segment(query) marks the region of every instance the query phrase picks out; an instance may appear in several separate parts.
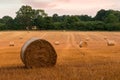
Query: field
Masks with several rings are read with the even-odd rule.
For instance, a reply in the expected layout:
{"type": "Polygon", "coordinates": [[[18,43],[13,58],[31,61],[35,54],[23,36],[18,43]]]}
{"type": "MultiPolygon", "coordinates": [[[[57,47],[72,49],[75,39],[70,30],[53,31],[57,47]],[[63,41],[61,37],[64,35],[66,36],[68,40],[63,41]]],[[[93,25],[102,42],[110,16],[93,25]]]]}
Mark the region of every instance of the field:
{"type": "Polygon", "coordinates": [[[0,32],[0,80],[120,80],[120,32],[87,32],[67,31],[32,31],[28,33],[25,31],[8,31],[4,32],[0,32]],[[57,63],[54,67],[43,68],[35,69],[28,69],[24,68],[24,64],[21,61],[20,56],[20,52],[22,45],[29,39],[33,37],[36,37],[48,40],[54,47],[56,51],[58,56],[57,63]],[[89,36],[88,47],[79,48],[79,43],[81,40],[85,40],[89,36]],[[111,40],[115,40],[115,46],[107,46],[107,41],[103,38],[106,37],[111,40]],[[14,41],[15,45],[16,46],[9,46],[9,41],[14,41]],[[59,40],[60,44],[61,45],[55,45],[54,42],[59,40]],[[24,39],[20,39],[21,36],[24,39]]]}

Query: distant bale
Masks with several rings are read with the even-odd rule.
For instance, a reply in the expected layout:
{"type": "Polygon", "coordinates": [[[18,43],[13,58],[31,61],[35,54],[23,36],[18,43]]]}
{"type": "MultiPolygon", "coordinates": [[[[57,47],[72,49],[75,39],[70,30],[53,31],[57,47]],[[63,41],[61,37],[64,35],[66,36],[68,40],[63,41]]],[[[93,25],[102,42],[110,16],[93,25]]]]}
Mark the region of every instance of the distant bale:
{"type": "Polygon", "coordinates": [[[104,37],[105,40],[107,40],[107,37],[104,37]]]}
{"type": "Polygon", "coordinates": [[[21,50],[21,57],[22,61],[25,65],[27,68],[34,68],[45,67],[54,66],[56,64],[57,56],[56,52],[52,45],[47,41],[42,39],[35,38],[31,38],[33,39],[28,40],[23,46],[21,50]]]}
{"type": "Polygon", "coordinates": [[[80,49],[82,47],[87,47],[88,45],[86,41],[80,41],[79,45],[80,49]]]}
{"type": "Polygon", "coordinates": [[[110,46],[115,46],[115,41],[113,40],[107,40],[107,45],[110,46]]]}
{"type": "Polygon", "coordinates": [[[14,41],[10,41],[12,42],[9,42],[9,46],[14,46],[15,42],[14,44],[14,41]]]}
{"type": "Polygon", "coordinates": [[[23,39],[22,35],[21,37],[20,35],[19,39],[23,39]]]}
{"type": "Polygon", "coordinates": [[[88,37],[84,40],[89,41],[91,39],[88,37]]]}
{"type": "Polygon", "coordinates": [[[54,43],[55,45],[59,45],[61,43],[59,41],[55,41],[54,43]]]}

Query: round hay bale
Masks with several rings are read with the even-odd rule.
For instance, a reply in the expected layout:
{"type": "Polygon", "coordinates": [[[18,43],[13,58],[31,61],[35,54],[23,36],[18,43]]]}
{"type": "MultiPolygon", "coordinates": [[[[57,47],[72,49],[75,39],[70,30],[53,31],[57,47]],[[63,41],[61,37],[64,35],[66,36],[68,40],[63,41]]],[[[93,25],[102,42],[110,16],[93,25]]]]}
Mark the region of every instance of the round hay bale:
{"type": "Polygon", "coordinates": [[[60,44],[59,41],[55,41],[54,43],[55,45],[59,45],[60,44]]]}
{"type": "Polygon", "coordinates": [[[86,41],[89,41],[91,39],[88,37],[87,36],[86,41]]]}
{"type": "Polygon", "coordinates": [[[88,45],[86,41],[80,41],[79,45],[80,49],[82,47],[87,47],[88,45]]]}
{"type": "Polygon", "coordinates": [[[11,41],[9,44],[9,46],[14,46],[14,41],[11,41]]]}
{"type": "Polygon", "coordinates": [[[52,45],[47,41],[42,39],[35,38],[31,38],[33,39],[28,40],[23,46],[21,50],[21,57],[22,61],[25,65],[27,68],[32,68],[45,67],[54,66],[56,64],[57,56],[56,52],[52,45]]]}
{"type": "Polygon", "coordinates": [[[19,39],[23,39],[22,35],[21,37],[20,35],[19,39]]]}
{"type": "Polygon", "coordinates": [[[115,46],[115,41],[113,40],[107,40],[107,45],[110,46],[115,46]]]}
{"type": "Polygon", "coordinates": [[[107,40],[107,37],[104,37],[104,40],[107,40]]]}

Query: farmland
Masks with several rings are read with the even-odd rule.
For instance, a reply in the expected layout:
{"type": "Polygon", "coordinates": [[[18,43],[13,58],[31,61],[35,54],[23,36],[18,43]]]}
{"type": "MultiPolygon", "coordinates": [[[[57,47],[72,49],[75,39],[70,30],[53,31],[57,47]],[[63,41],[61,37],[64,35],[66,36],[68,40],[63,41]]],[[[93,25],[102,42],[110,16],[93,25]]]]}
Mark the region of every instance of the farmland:
{"type": "Polygon", "coordinates": [[[6,31],[4,32],[0,32],[0,80],[120,80],[120,32],[93,32],[65,31],[30,31],[29,33],[25,31],[6,31]],[[21,48],[26,41],[32,37],[36,37],[44,39],[48,41],[52,44],[56,51],[58,56],[57,63],[54,67],[43,68],[31,69],[26,69],[20,58],[20,54],[21,48]],[[85,47],[80,48],[79,46],[79,42],[81,41],[85,41],[89,36],[89,41],[87,41],[88,45],[89,46],[85,47]],[[115,46],[107,46],[107,42],[104,38],[106,37],[111,40],[115,40],[115,46]],[[14,41],[14,46],[9,46],[9,41],[14,41]],[[54,42],[59,40],[60,44],[55,46],[54,42]],[[22,39],[19,38],[22,37],[22,39]]]}

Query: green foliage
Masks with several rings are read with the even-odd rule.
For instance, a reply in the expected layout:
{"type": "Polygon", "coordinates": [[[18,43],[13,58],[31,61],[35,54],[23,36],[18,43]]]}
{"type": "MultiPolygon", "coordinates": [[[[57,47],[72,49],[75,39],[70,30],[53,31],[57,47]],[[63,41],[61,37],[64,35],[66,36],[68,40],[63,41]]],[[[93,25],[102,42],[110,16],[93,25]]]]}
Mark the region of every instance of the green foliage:
{"type": "Polygon", "coordinates": [[[82,16],[77,16],[79,17],[81,21],[92,21],[94,19],[90,16],[86,15],[80,15],[82,16]]]}
{"type": "Polygon", "coordinates": [[[104,9],[100,9],[102,10],[98,11],[95,17],[95,20],[104,21],[106,15],[106,11],[104,9]]]}
{"type": "Polygon", "coordinates": [[[44,27],[44,18],[43,17],[39,15],[35,20],[34,18],[34,25],[36,25],[39,29],[43,29],[44,27]]]}
{"type": "Polygon", "coordinates": [[[18,25],[25,26],[21,29],[25,29],[25,27],[27,27],[31,28],[34,24],[34,20],[39,16],[45,17],[48,15],[43,11],[45,10],[39,10],[41,9],[36,10],[31,8],[33,7],[29,6],[23,6],[19,9],[20,10],[16,12],[17,16],[16,17],[17,22],[21,23],[18,25]]]}
{"type": "Polygon", "coordinates": [[[60,22],[54,22],[53,27],[54,25],[53,29],[56,30],[63,30],[62,23],[60,22]]]}
{"type": "Polygon", "coordinates": [[[12,17],[8,16],[4,16],[1,20],[1,23],[4,24],[5,28],[2,29],[11,30],[14,23],[12,17]]]}
{"type": "Polygon", "coordinates": [[[12,17],[8,16],[4,16],[2,19],[3,23],[6,23],[10,20],[12,20],[12,17]]]}
{"type": "Polygon", "coordinates": [[[6,30],[5,24],[1,23],[0,24],[0,30],[6,30]]]}
{"type": "Polygon", "coordinates": [[[113,23],[109,23],[105,25],[105,27],[107,31],[120,31],[120,23],[116,23],[112,24],[113,23]]]}
{"type": "Polygon", "coordinates": [[[105,19],[105,22],[108,23],[114,23],[119,22],[119,18],[113,14],[108,14],[105,19]]]}
{"type": "Polygon", "coordinates": [[[110,31],[120,31],[120,11],[110,10],[106,10],[102,9],[99,11],[97,13],[95,17],[93,17],[86,15],[71,15],[73,16],[67,15],[59,16],[59,15],[55,13],[55,14],[52,15],[54,16],[47,16],[47,12],[46,14],[45,11],[40,9],[33,9],[31,8],[33,7],[25,5],[27,6],[23,6],[16,12],[16,16],[13,20],[13,18],[9,16],[5,16],[1,19],[0,20],[0,30],[25,30],[27,26],[28,27],[30,28],[28,29],[32,29],[32,26],[37,26],[37,29],[42,30],[79,30],[88,31],[86,30],[92,31],[97,30],[101,31],[105,30],[110,31]]]}
{"type": "Polygon", "coordinates": [[[58,14],[53,14],[52,18],[54,22],[59,22],[59,18],[58,14]]]}

